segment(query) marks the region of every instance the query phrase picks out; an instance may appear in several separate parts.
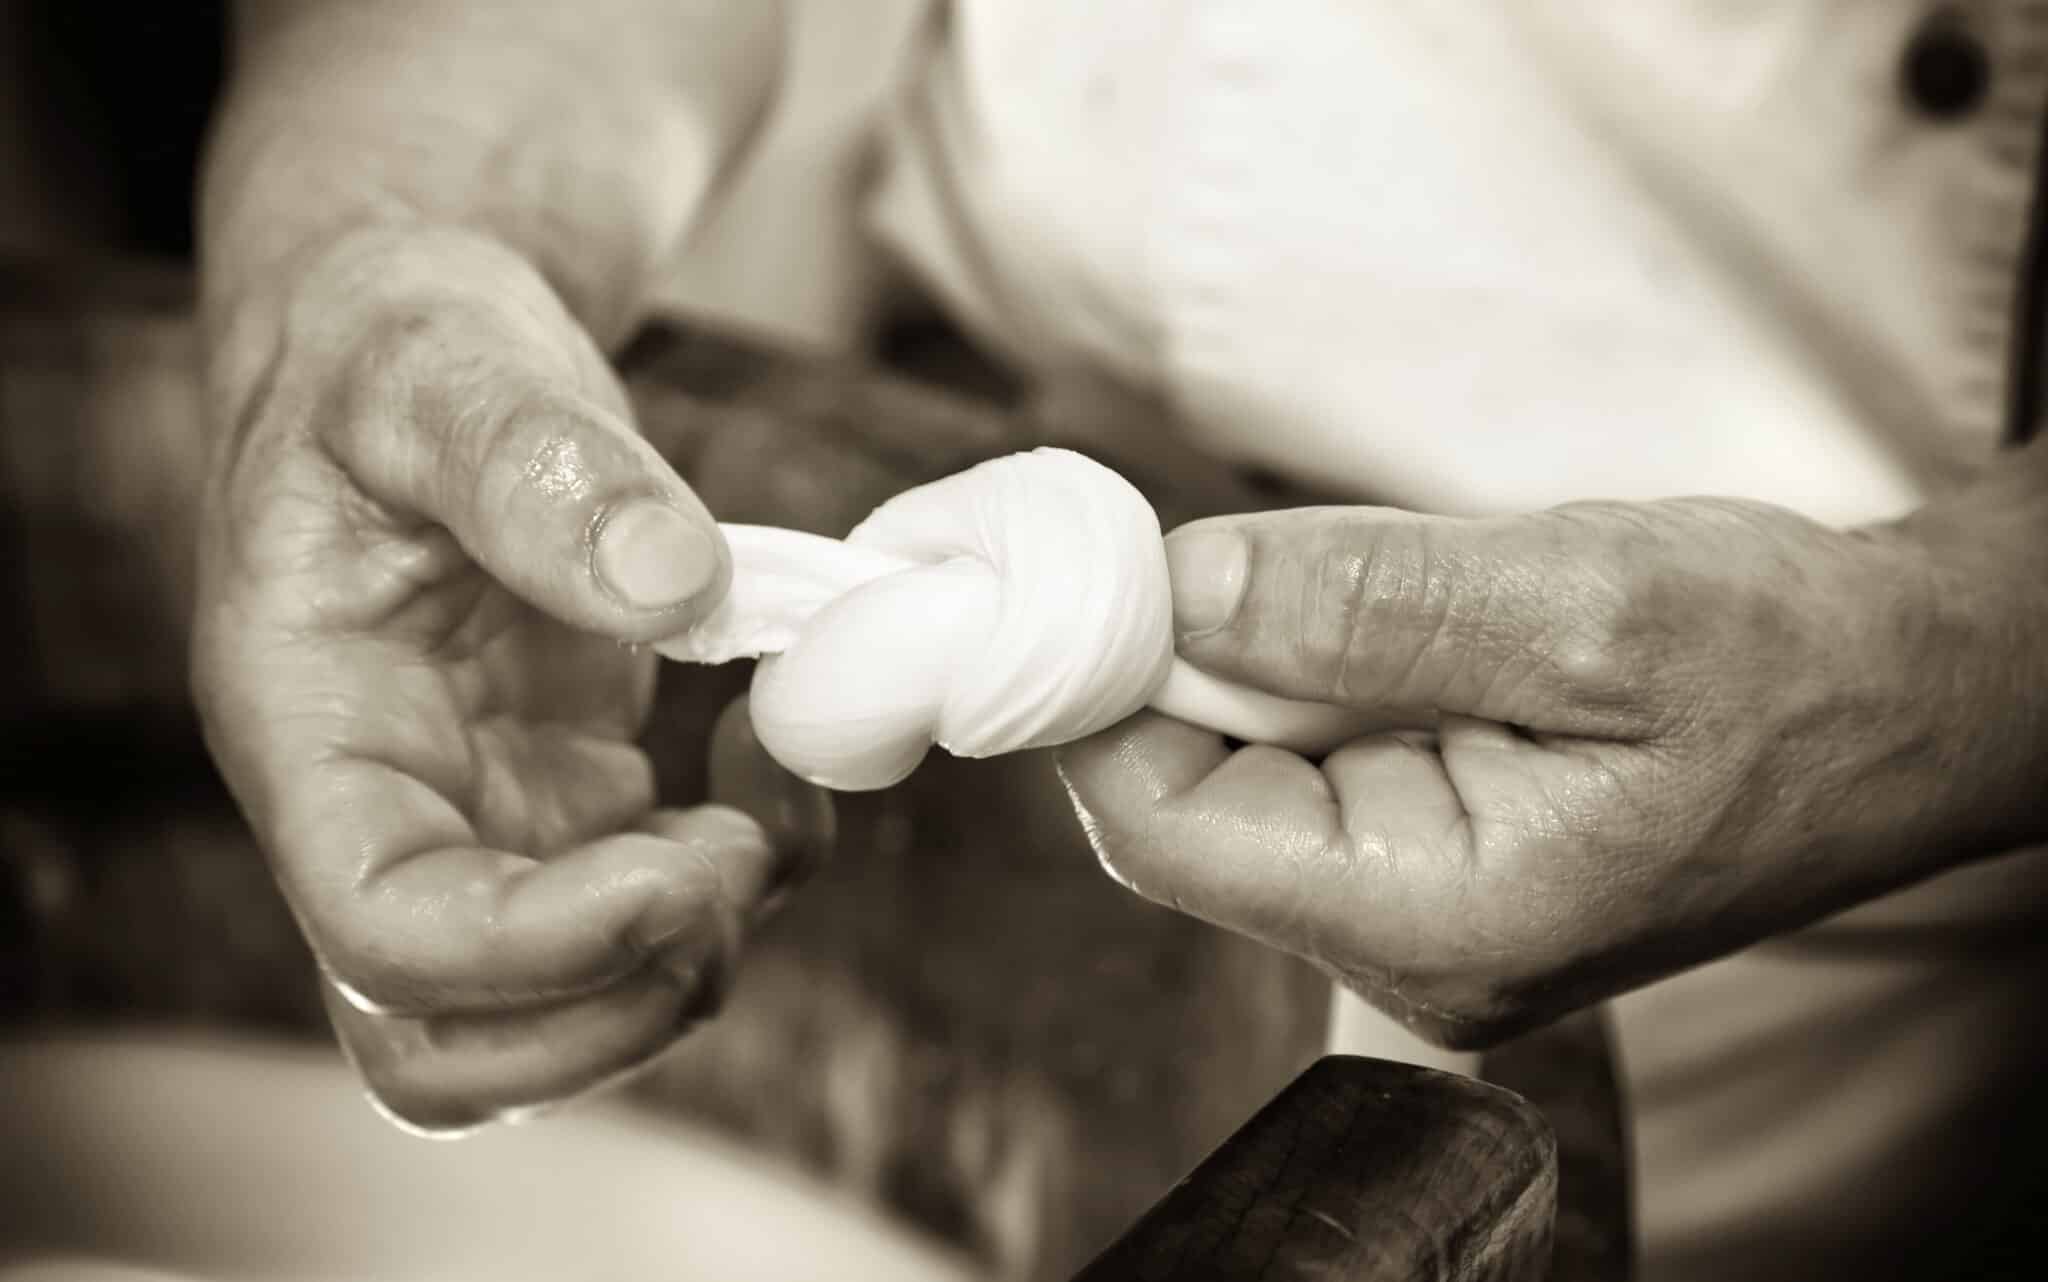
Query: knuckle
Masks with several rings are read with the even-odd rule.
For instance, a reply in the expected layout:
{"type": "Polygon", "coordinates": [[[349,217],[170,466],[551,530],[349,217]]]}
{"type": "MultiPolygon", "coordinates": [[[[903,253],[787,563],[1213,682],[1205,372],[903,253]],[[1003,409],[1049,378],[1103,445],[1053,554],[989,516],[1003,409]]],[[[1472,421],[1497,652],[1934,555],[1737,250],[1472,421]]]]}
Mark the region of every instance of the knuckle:
{"type": "Polygon", "coordinates": [[[1317,592],[1327,627],[1326,689],[1337,699],[1355,704],[1428,704],[1440,695],[1433,684],[1442,679],[1444,656],[1479,638],[1492,623],[1492,580],[1485,567],[1459,561],[1445,545],[1439,524],[1426,520],[1387,521],[1379,518],[1360,537],[1352,536],[1324,557],[1317,592]]]}
{"type": "Polygon", "coordinates": [[[1545,625],[1533,632],[1533,667],[1546,675],[1558,695],[1576,707],[1619,713],[1642,706],[1657,674],[1663,669],[1676,633],[1697,631],[1689,622],[1696,612],[1693,590],[1661,552],[1666,543],[1655,514],[1639,505],[1590,503],[1566,506],[1551,513],[1557,533],[1545,586],[1548,603],[1545,625]]]}
{"type": "Polygon", "coordinates": [[[1648,630],[1634,604],[1628,583],[1609,580],[1583,580],[1569,592],[1556,624],[1542,640],[1544,661],[1561,687],[1579,700],[1603,704],[1625,699],[1637,690],[1641,675],[1638,657],[1648,630]]]}
{"type": "Polygon", "coordinates": [[[562,434],[522,430],[535,418],[566,421],[569,416],[529,414],[535,379],[522,375],[506,354],[533,349],[487,305],[460,299],[406,297],[377,308],[352,343],[321,415],[324,434],[340,443],[342,453],[378,487],[440,519],[468,513],[446,510],[468,504],[487,512],[524,478],[559,491],[575,487],[584,475],[573,439],[562,434]]]}
{"type": "Polygon", "coordinates": [[[1407,576],[1387,573],[1388,565],[1401,559],[1398,551],[1377,540],[1362,547],[1341,538],[1318,548],[1306,569],[1302,586],[1305,609],[1301,628],[1301,668],[1313,687],[1341,700],[1371,696],[1376,657],[1384,648],[1386,639],[1375,625],[1391,609],[1400,610],[1400,603],[1386,600],[1389,590],[1397,590],[1407,576]]]}
{"type": "Polygon", "coordinates": [[[329,427],[362,427],[383,417],[375,411],[433,381],[436,366],[446,357],[450,336],[447,309],[439,303],[421,299],[401,299],[376,308],[362,321],[342,357],[330,390],[334,411],[325,417],[329,427]]]}
{"type": "Polygon", "coordinates": [[[480,384],[442,399],[438,408],[442,421],[428,490],[439,497],[443,517],[468,516],[487,523],[500,516],[523,477],[575,476],[579,459],[573,442],[547,441],[525,447],[529,458],[514,458],[523,448],[515,438],[520,421],[516,406],[505,392],[480,384]]]}
{"type": "Polygon", "coordinates": [[[413,427],[419,426],[418,408],[424,394],[438,382],[437,365],[449,338],[444,308],[425,300],[397,300],[373,309],[354,330],[323,385],[313,412],[313,432],[343,467],[381,499],[413,504],[407,481],[419,458],[436,444],[413,427]]]}

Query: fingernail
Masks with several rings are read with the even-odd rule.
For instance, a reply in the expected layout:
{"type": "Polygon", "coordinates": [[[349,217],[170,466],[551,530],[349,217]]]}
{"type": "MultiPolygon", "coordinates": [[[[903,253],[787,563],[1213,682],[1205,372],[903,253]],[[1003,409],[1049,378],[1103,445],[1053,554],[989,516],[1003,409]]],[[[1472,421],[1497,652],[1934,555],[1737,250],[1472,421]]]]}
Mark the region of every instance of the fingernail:
{"type": "Polygon", "coordinates": [[[1231,528],[1197,527],[1175,532],[1165,540],[1173,600],[1173,613],[1176,630],[1183,635],[1200,635],[1228,625],[1238,608],[1248,581],[1248,546],[1243,536],[1231,528]]]}
{"type": "Polygon", "coordinates": [[[609,591],[625,603],[637,609],[662,609],[681,604],[707,587],[717,570],[717,552],[702,525],[671,505],[654,499],[633,499],[610,511],[602,522],[592,555],[594,572],[609,591]]]}

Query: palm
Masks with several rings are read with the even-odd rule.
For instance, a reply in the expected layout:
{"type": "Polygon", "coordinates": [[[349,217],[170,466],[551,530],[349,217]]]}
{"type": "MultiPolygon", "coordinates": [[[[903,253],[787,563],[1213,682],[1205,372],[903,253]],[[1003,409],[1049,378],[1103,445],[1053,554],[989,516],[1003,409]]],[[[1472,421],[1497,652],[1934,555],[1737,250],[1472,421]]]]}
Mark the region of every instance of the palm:
{"type": "MultiPolygon", "coordinates": [[[[218,634],[232,645],[215,656],[208,685],[228,699],[217,740],[231,775],[250,757],[273,756],[269,786],[250,768],[248,797],[277,823],[319,825],[376,820],[378,850],[351,851],[360,872],[397,850],[471,844],[538,858],[635,824],[652,803],[649,767],[633,740],[651,702],[655,656],[563,625],[517,598],[483,571],[438,527],[293,519],[283,504],[271,508],[255,569],[271,591],[245,587],[218,634]]],[[[286,867],[287,885],[322,869],[286,867]]]]}
{"type": "Polygon", "coordinates": [[[228,353],[229,374],[255,374],[218,438],[202,520],[192,678],[209,744],[326,972],[334,1026],[380,1102],[417,1126],[460,1129],[502,1111],[573,1094],[645,1060],[716,1000],[747,920],[782,874],[780,845],[735,805],[655,809],[654,769],[634,740],[653,698],[654,655],[617,644],[682,630],[711,581],[685,581],[694,571],[724,572],[703,507],[633,427],[608,363],[536,272],[494,240],[452,231],[374,228],[334,243],[286,294],[276,346],[228,353]]]}
{"type": "MultiPolygon", "coordinates": [[[[631,823],[648,805],[645,767],[631,741],[648,709],[653,685],[655,656],[560,624],[514,596],[474,565],[463,559],[443,575],[420,584],[386,629],[363,648],[360,689],[367,692],[366,705],[377,701],[377,672],[387,664],[419,672],[421,681],[391,688],[389,694],[407,701],[423,732],[412,759],[391,762],[434,789],[464,814],[481,845],[537,856],[631,823]]],[[[389,724],[404,720],[395,706],[389,724]]]]}

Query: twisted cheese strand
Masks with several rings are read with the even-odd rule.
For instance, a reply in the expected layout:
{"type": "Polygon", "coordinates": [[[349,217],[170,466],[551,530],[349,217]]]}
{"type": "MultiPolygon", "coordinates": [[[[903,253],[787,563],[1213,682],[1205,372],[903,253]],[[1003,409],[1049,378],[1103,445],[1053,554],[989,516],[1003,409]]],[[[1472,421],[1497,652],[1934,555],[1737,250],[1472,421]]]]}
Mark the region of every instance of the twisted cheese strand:
{"type": "Polygon", "coordinates": [[[764,655],[753,680],[752,713],[758,739],[788,770],[841,791],[882,788],[907,777],[934,743],[959,756],[980,757],[1063,743],[1103,729],[1147,705],[1236,738],[1310,752],[1328,749],[1371,724],[1351,710],[1278,698],[1211,678],[1174,657],[1170,582],[1157,515],[1134,487],[1109,469],[1069,450],[1043,449],[994,460],[898,496],[878,508],[842,542],[785,529],[723,525],[734,559],[733,585],[721,607],[696,628],[657,647],[668,658],[705,664],[764,655]]]}

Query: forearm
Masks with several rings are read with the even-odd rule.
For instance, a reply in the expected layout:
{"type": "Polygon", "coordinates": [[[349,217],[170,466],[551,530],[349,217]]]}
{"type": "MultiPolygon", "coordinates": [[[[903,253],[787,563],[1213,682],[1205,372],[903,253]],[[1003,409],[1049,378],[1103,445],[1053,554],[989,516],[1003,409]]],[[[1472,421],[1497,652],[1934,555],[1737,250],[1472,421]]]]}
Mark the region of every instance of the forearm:
{"type": "Polygon", "coordinates": [[[1900,630],[1919,677],[1900,716],[1930,720],[1940,749],[1927,807],[1940,832],[1938,857],[1965,859],[2048,841],[2048,437],[1996,460],[1977,480],[1939,496],[1910,518],[1873,532],[1876,541],[1904,551],[1920,575],[1914,598],[1919,620],[1900,630]]]}
{"type": "Polygon", "coordinates": [[[328,246],[364,230],[418,223],[486,232],[534,265],[601,343],[621,339],[635,322],[648,279],[683,234],[709,176],[727,162],[767,103],[779,70],[781,5],[774,0],[615,0],[573,5],[537,0],[471,4],[440,0],[251,0],[237,13],[236,70],[212,140],[202,180],[200,231],[206,317],[215,333],[230,320],[259,329],[328,246]]]}

